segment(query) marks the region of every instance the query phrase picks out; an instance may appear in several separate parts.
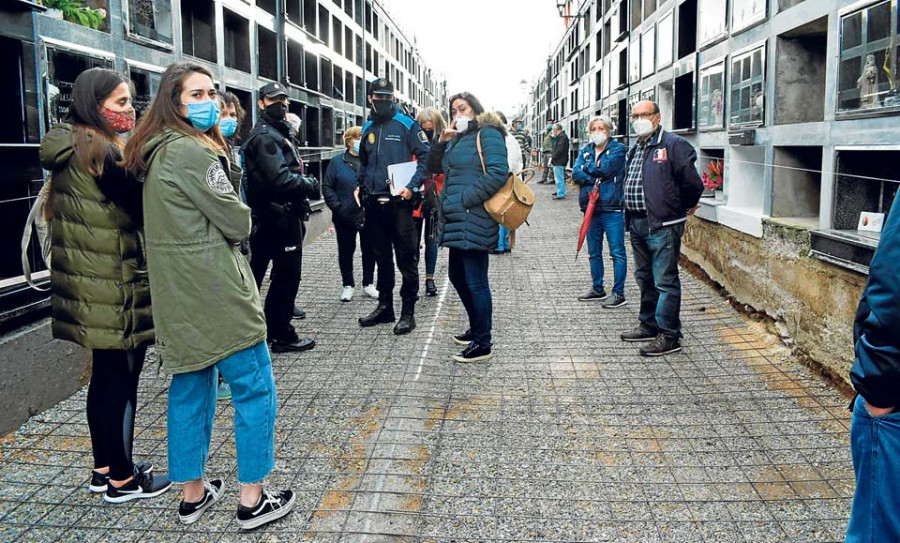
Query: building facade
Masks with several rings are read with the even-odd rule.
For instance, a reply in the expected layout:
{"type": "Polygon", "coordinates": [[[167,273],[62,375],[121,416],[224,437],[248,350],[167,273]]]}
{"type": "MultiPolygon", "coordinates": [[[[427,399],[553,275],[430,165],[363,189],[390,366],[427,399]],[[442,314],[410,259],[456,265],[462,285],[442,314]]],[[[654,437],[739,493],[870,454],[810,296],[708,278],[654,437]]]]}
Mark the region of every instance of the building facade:
{"type": "Polygon", "coordinates": [[[708,191],[685,237],[685,253],[737,298],[783,322],[801,347],[837,375],[845,375],[852,357],[852,318],[879,235],[868,227],[862,213],[886,214],[900,186],[900,174],[894,166],[900,158],[900,91],[898,87],[900,10],[895,0],[590,0],[569,4],[570,24],[532,91],[528,122],[534,131],[543,130],[547,120],[561,121],[572,139],[573,154],[585,141],[586,121],[595,114],[607,114],[617,123],[617,137],[630,144],[630,109],[639,100],[652,99],[660,105],[663,127],[688,139],[698,149],[698,170],[706,174],[712,162],[725,166],[721,191],[708,191]]]}
{"type": "MultiPolygon", "coordinates": [[[[0,57],[6,77],[15,77],[15,84],[2,86],[3,123],[0,127],[0,154],[7,174],[0,192],[0,214],[3,231],[0,264],[0,322],[46,304],[46,299],[28,288],[23,281],[19,241],[27,213],[44,180],[37,155],[41,138],[50,125],[65,118],[70,102],[72,84],[79,73],[96,65],[127,73],[135,85],[134,104],[139,116],[152,100],[165,66],[179,60],[193,60],[211,69],[219,90],[236,93],[248,115],[240,131],[247,134],[256,118],[256,90],[270,80],[284,83],[291,97],[289,109],[301,118],[300,151],[310,173],[320,178],[332,157],[342,151],[344,127],[361,124],[366,116],[365,82],[382,75],[393,81],[399,102],[412,114],[424,107],[447,104],[446,79],[428,68],[413,40],[402,31],[379,0],[84,0],[86,11],[81,14],[60,13],[28,0],[9,0],[0,5],[0,57]]],[[[25,253],[33,269],[42,270],[34,245],[25,253]]],[[[46,279],[46,270],[37,275],[46,279]]]]}

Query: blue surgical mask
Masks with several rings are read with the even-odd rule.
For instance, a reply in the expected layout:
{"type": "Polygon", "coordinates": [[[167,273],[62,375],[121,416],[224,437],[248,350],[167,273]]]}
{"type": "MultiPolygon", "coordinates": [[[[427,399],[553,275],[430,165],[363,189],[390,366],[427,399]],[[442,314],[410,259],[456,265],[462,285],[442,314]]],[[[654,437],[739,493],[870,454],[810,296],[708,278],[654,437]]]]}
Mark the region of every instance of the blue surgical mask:
{"type": "Polygon", "coordinates": [[[361,139],[357,139],[353,141],[353,149],[354,153],[359,154],[360,149],[360,145],[361,139]]]}
{"type": "Polygon", "coordinates": [[[237,120],[232,117],[228,117],[221,120],[219,124],[220,131],[223,137],[227,138],[233,136],[236,131],[237,127],[237,120]]]}
{"type": "Polygon", "coordinates": [[[196,129],[205,132],[217,124],[219,119],[220,111],[217,101],[212,100],[184,104],[187,109],[187,118],[196,129]]]}

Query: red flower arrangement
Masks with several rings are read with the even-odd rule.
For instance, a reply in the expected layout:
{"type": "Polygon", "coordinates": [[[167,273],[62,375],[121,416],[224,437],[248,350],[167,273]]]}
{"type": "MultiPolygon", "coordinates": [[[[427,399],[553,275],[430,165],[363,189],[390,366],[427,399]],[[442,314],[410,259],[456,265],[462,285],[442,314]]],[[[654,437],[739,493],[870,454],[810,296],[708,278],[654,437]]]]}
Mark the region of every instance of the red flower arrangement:
{"type": "Polygon", "coordinates": [[[723,183],[723,179],[724,165],[722,160],[711,160],[702,175],[702,182],[705,189],[709,191],[720,189],[723,183]]]}

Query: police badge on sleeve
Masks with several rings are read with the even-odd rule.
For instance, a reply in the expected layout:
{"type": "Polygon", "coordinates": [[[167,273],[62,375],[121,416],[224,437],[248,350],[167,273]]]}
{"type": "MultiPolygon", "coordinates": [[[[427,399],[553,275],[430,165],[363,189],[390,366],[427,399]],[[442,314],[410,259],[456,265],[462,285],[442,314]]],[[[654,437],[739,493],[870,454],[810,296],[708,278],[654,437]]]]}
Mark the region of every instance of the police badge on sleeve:
{"type": "Polygon", "coordinates": [[[210,165],[206,173],[206,179],[209,186],[214,192],[221,194],[227,194],[233,192],[234,190],[230,180],[219,162],[217,161],[210,165]]]}

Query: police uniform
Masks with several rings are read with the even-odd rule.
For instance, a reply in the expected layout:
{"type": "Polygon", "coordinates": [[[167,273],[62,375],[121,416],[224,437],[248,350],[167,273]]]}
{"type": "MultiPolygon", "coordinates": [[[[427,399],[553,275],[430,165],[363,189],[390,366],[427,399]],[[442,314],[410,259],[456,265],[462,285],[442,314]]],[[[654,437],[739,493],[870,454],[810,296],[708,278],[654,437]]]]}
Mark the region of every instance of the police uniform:
{"type": "MultiPolygon", "coordinates": [[[[320,189],[318,181],[314,178],[303,175],[299,156],[289,136],[289,124],[283,119],[272,118],[268,113],[263,112],[242,147],[247,178],[247,202],[253,211],[254,231],[250,239],[252,272],[259,287],[271,261],[272,267],[269,290],[264,304],[269,338],[273,343],[272,351],[305,350],[315,344],[310,340],[300,340],[291,322],[301,276],[303,239],[305,234],[305,222],[310,216],[309,198],[318,199],[320,189]]],[[[258,96],[272,98],[288,95],[280,83],[270,83],[260,89],[258,96]]]]}
{"type": "MultiPolygon", "coordinates": [[[[393,331],[399,334],[406,333],[415,328],[414,309],[418,296],[418,241],[412,215],[414,202],[393,195],[387,171],[389,165],[418,160],[416,173],[405,187],[413,191],[418,190],[426,176],[426,160],[429,150],[428,138],[418,123],[403,113],[393,104],[386,108],[386,101],[374,101],[372,108],[383,107],[364,125],[360,150],[360,190],[366,211],[366,227],[371,233],[372,246],[378,269],[377,284],[380,302],[374,312],[358,320],[363,327],[394,321],[393,296],[395,277],[393,257],[396,253],[396,264],[402,276],[400,293],[402,301],[401,319],[393,331]]],[[[378,78],[370,84],[369,95],[393,96],[393,85],[386,78],[378,78]]],[[[403,187],[396,187],[394,193],[403,187]]]]}

